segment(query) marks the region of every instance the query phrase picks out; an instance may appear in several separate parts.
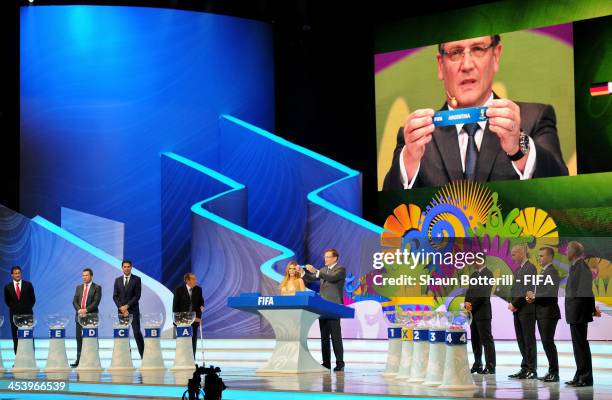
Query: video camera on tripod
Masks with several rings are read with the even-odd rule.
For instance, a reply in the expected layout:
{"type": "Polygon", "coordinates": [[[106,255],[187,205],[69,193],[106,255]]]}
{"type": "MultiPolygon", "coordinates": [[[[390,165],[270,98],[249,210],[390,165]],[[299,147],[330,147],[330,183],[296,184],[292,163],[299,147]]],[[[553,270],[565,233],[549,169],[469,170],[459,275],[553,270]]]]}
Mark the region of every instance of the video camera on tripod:
{"type": "Polygon", "coordinates": [[[182,399],[196,400],[200,400],[200,392],[202,388],[201,384],[203,375],[205,376],[203,389],[204,393],[204,400],[222,400],[222,391],[227,388],[219,374],[221,369],[212,365],[208,367],[201,366],[201,367],[196,364],[196,368],[191,379],[188,380],[187,390],[183,394],[182,399]]]}

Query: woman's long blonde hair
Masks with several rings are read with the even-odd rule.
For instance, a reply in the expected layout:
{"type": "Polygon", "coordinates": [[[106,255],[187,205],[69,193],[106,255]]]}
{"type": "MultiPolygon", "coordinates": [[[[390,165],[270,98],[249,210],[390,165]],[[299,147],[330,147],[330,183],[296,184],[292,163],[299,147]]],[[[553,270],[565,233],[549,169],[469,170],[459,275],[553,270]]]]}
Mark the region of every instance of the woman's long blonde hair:
{"type": "MultiPolygon", "coordinates": [[[[294,266],[298,267],[298,263],[294,260],[290,260],[286,267],[284,279],[282,281],[280,285],[281,288],[286,286],[290,278],[289,272],[290,266],[294,266]]],[[[296,273],[295,277],[296,279],[300,279],[299,272],[298,273],[299,268],[296,268],[296,273]]]]}

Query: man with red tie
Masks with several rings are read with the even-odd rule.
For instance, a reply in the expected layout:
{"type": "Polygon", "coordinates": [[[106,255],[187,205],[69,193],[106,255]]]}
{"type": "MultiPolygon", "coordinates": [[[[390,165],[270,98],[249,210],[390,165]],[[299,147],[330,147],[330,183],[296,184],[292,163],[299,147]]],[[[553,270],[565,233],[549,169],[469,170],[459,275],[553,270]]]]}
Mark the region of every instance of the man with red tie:
{"type": "Polygon", "coordinates": [[[76,362],[70,365],[74,368],[80,364],[79,363],[82,345],[82,327],[79,325],[78,320],[79,315],[83,315],[91,313],[98,313],[98,307],[101,301],[102,289],[100,285],[93,283],[93,271],[89,267],[82,270],[82,278],[83,284],[77,286],[73,300],[73,306],[76,312],[75,318],[76,326],[77,353],[76,362]]]}
{"type": "Polygon", "coordinates": [[[17,327],[13,321],[13,315],[33,315],[33,307],[36,300],[33,285],[29,282],[22,279],[22,271],[20,266],[15,266],[11,268],[12,282],[6,285],[4,289],[4,296],[5,302],[9,309],[9,316],[14,346],[14,351],[16,355],[18,342],[17,335],[17,327]]]}

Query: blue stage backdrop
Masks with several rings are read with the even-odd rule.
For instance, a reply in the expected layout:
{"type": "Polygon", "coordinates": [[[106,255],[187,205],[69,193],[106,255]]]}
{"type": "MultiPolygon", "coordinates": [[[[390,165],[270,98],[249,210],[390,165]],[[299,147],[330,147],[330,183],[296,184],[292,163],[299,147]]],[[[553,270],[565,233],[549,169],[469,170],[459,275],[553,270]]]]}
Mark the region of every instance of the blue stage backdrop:
{"type": "MultiPolygon", "coordinates": [[[[295,145],[273,134],[272,32],[264,23],[184,11],[118,7],[61,6],[22,8],[21,67],[21,214],[0,207],[0,262],[3,268],[19,263],[40,294],[34,311],[41,319],[55,310],[73,313],[70,304],[83,267],[94,267],[94,280],[103,285],[102,316],[105,322],[100,334],[109,335],[108,317],[116,310],[111,300],[113,280],[120,274],[121,258],[130,258],[143,280],[142,311],[165,314],[164,335],[170,335],[172,290],[182,282],[183,273],[193,270],[203,286],[206,305],[203,325],[206,337],[269,337],[274,333],[263,319],[227,307],[227,298],[245,292],[278,293],[278,284],[289,258],[321,266],[324,249],[336,246],[349,272],[346,302],[353,303],[351,292],[356,280],[370,272],[367,256],[378,247],[381,228],[361,219],[361,174],[309,149],[295,145]]],[[[368,324],[364,316],[357,323],[368,324]]],[[[380,317],[380,306],[373,312],[380,317]]]]}
{"type": "MultiPolygon", "coordinates": [[[[162,219],[161,170],[160,152],[173,151],[214,168],[218,161],[218,117],[227,112],[268,129],[273,129],[273,54],[270,27],[264,23],[231,17],[166,9],[93,6],[38,6],[21,8],[21,211],[29,218],[39,215],[59,225],[62,207],[115,221],[125,225],[123,256],[133,260],[139,270],[171,287],[180,282],[181,272],[189,269],[189,252],[173,242],[176,237],[162,234],[162,221],[173,222],[167,215],[162,219]]],[[[100,247],[117,247],[117,243],[95,243],[100,247]]],[[[116,224],[108,229],[117,230],[116,224]]]]}

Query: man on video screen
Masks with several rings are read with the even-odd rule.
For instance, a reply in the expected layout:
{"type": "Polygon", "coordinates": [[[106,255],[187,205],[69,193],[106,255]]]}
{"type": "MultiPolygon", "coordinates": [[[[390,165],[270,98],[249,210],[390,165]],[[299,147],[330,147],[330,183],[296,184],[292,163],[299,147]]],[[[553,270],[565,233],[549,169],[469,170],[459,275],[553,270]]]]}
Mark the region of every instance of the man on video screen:
{"type": "Polygon", "coordinates": [[[563,160],[556,128],[556,119],[553,107],[545,104],[516,102],[498,98],[492,89],[493,80],[498,70],[502,47],[499,34],[439,44],[437,58],[438,78],[444,82],[447,100],[440,111],[448,111],[478,107],[486,107],[486,119],[475,122],[464,122],[442,126],[434,126],[434,109],[418,109],[411,113],[399,130],[391,167],[384,180],[383,190],[393,190],[432,186],[442,186],[452,181],[465,180],[482,182],[568,175],[568,170],[563,160]]]}

